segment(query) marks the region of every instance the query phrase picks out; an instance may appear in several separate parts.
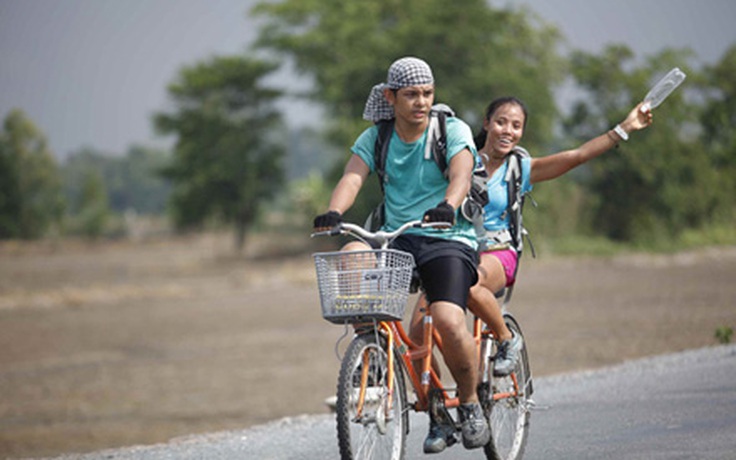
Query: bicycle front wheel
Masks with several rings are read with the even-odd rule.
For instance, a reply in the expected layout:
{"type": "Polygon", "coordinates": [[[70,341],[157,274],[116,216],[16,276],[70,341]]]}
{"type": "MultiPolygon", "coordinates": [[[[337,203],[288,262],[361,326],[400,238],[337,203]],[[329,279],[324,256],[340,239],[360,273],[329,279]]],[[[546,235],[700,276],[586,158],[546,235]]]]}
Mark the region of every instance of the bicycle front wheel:
{"type": "Polygon", "coordinates": [[[398,360],[394,361],[394,393],[389,398],[388,377],[388,358],[384,338],[373,334],[364,334],[356,337],[350,344],[342,361],[338,380],[336,409],[338,438],[342,460],[383,459],[399,460],[403,458],[408,419],[405,417],[406,397],[403,375],[398,360]],[[363,384],[366,391],[360,392],[363,384]],[[361,405],[361,392],[364,399],[361,405]]]}
{"type": "MultiPolygon", "coordinates": [[[[530,369],[525,343],[519,355],[519,360],[513,372],[507,377],[493,377],[492,362],[486,362],[484,380],[490,382],[489,391],[485,392],[485,407],[492,433],[491,440],[484,448],[484,452],[489,460],[516,460],[522,458],[526,445],[529,428],[529,400],[532,389],[530,369]]],[[[505,318],[508,327],[516,334],[523,336],[519,326],[513,317],[508,314],[505,318]]],[[[487,339],[488,345],[493,341],[487,339]]]]}

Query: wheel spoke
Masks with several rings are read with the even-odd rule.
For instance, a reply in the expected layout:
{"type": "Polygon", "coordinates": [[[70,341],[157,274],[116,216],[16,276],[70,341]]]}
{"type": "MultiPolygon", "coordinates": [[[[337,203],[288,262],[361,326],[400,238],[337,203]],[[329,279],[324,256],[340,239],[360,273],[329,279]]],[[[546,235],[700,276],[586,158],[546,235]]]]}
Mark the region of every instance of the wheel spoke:
{"type": "MultiPolygon", "coordinates": [[[[484,377],[491,382],[491,392],[486,396],[489,400],[487,405],[490,409],[489,419],[492,435],[492,440],[484,449],[487,458],[493,460],[515,460],[522,457],[528,433],[529,411],[527,401],[528,396],[526,383],[531,379],[527,374],[528,365],[525,347],[520,352],[519,361],[513,373],[509,376],[497,378],[492,376],[492,363],[488,360],[488,366],[483,370],[487,373],[484,377]]],[[[515,334],[522,334],[514,322],[507,322],[509,328],[513,330],[515,334]]]]}
{"type": "Polygon", "coordinates": [[[351,344],[343,360],[338,387],[338,436],[342,458],[365,459],[401,459],[405,435],[402,415],[405,408],[405,395],[402,377],[397,364],[394,374],[394,384],[395,392],[388,408],[388,368],[388,362],[385,350],[376,344],[375,336],[359,336],[351,344]],[[361,414],[357,414],[362,387],[363,399],[361,407],[361,414]]]}

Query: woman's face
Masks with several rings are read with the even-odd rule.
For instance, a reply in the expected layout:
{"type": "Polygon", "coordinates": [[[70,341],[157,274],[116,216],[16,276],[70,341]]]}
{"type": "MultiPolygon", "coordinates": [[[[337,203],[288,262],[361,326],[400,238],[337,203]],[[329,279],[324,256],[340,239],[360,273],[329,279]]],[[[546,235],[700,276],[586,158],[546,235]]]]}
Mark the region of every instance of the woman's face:
{"type": "Polygon", "coordinates": [[[525,116],[521,107],[515,103],[508,103],[501,106],[494,111],[489,118],[484,121],[484,127],[487,132],[486,146],[490,153],[496,156],[506,156],[519,142],[523,135],[525,116]]]}

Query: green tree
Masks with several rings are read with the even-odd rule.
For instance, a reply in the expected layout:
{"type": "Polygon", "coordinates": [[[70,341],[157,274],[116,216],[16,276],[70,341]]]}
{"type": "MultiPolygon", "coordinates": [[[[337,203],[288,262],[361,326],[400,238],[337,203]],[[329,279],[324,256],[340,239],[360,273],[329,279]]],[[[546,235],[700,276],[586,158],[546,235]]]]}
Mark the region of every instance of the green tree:
{"type": "Polygon", "coordinates": [[[88,169],[83,178],[80,197],[78,205],[79,212],[78,219],[79,232],[83,235],[90,238],[97,238],[104,234],[108,222],[110,217],[110,211],[107,193],[101,176],[99,172],[92,169],[88,169]]]}
{"type": "Polygon", "coordinates": [[[92,169],[101,178],[111,211],[122,213],[133,210],[141,214],[163,214],[171,189],[171,183],[161,176],[161,172],[170,161],[170,154],[164,151],[137,146],[132,146],[124,156],[107,154],[88,148],[75,152],[68,157],[62,166],[66,195],[70,206],[69,213],[76,214],[80,211],[79,207],[82,185],[92,169]]]}
{"type": "Polygon", "coordinates": [[[59,225],[63,216],[64,202],[61,192],[61,179],[56,161],[47,147],[45,136],[21,110],[14,109],[6,116],[0,138],[0,196],[0,238],[19,238],[30,239],[42,237],[55,225],[59,225]]]}
{"type": "MultiPolygon", "coordinates": [[[[485,0],[461,0],[450,2],[443,0],[378,0],[369,2],[336,0],[285,0],[277,2],[262,2],[253,10],[265,19],[256,45],[260,48],[277,52],[289,59],[301,73],[311,78],[314,84],[310,96],[326,108],[329,139],[344,152],[367,123],[361,118],[368,93],[374,84],[385,81],[389,64],[400,56],[413,55],[424,59],[432,66],[437,84],[437,101],[448,103],[469,123],[478,128],[486,105],[495,97],[512,94],[522,96],[529,106],[535,120],[524,143],[533,149],[551,137],[552,122],[556,113],[551,87],[562,77],[563,63],[555,51],[560,36],[556,30],[541,23],[526,10],[494,9],[485,0]]],[[[364,216],[373,203],[362,206],[356,204],[356,214],[364,216]]],[[[343,156],[331,178],[335,181],[345,161],[343,156]]],[[[380,194],[376,186],[372,193],[362,193],[362,198],[370,194],[377,198],[380,194]]]]}
{"type": "MultiPolygon", "coordinates": [[[[633,141],[621,143],[615,153],[606,155],[590,163],[589,170],[591,174],[586,186],[592,199],[593,228],[613,240],[630,241],[673,239],[685,229],[698,226],[708,219],[715,195],[707,186],[714,176],[707,161],[692,161],[704,154],[694,136],[688,134],[697,123],[698,107],[684,99],[685,91],[681,89],[671,95],[663,105],[656,109],[654,127],[634,135],[633,141]]],[[[697,73],[685,65],[690,52],[686,50],[667,50],[648,58],[641,64],[637,64],[632,51],[626,46],[610,45],[599,56],[577,51],[572,58],[572,71],[577,83],[586,91],[566,123],[569,132],[580,141],[591,138],[610,128],[612,122],[623,119],[628,110],[641,100],[650,86],[667,71],[676,65],[686,69],[691,78],[697,80],[697,73]]]]}
{"type": "Polygon", "coordinates": [[[275,69],[275,64],[238,56],[219,57],[182,69],[176,81],[167,88],[176,108],[174,112],[158,114],[155,118],[155,125],[162,134],[174,134],[177,138],[171,163],[165,170],[165,176],[172,181],[173,189],[171,203],[176,226],[181,229],[196,228],[212,218],[234,225],[237,249],[242,249],[247,229],[255,222],[260,203],[274,196],[283,183],[283,147],[278,140],[278,130],[282,128],[280,115],[273,104],[280,95],[279,91],[265,87],[261,80],[275,69]]]}
{"type": "Polygon", "coordinates": [[[90,175],[96,174],[99,178],[107,194],[107,180],[110,170],[114,169],[112,165],[117,159],[112,155],[107,155],[90,148],[84,148],[78,151],[73,152],[65,159],[61,166],[61,173],[63,178],[64,190],[67,204],[67,212],[72,216],[78,215],[82,209],[84,184],[87,182],[90,175]]]}
{"type": "Polygon", "coordinates": [[[171,183],[160,174],[171,161],[171,152],[139,146],[132,146],[121,160],[119,178],[115,183],[118,187],[111,187],[110,194],[110,199],[116,209],[121,212],[127,211],[132,209],[141,214],[162,214],[166,209],[166,204],[171,194],[171,183]]]}
{"type": "Polygon", "coordinates": [[[736,124],[736,83],[733,77],[736,72],[736,44],[734,44],[725,53],[719,62],[704,69],[704,87],[707,97],[701,120],[703,129],[700,143],[705,147],[706,158],[710,160],[711,168],[718,173],[718,181],[708,185],[713,189],[720,192],[718,203],[714,212],[715,216],[722,221],[731,222],[736,218],[736,202],[734,198],[736,194],[736,133],[733,128],[736,124]]]}
{"type": "Polygon", "coordinates": [[[22,201],[18,173],[17,158],[10,151],[3,138],[0,141],[0,239],[4,239],[16,237],[20,235],[19,218],[21,211],[22,201]]]}

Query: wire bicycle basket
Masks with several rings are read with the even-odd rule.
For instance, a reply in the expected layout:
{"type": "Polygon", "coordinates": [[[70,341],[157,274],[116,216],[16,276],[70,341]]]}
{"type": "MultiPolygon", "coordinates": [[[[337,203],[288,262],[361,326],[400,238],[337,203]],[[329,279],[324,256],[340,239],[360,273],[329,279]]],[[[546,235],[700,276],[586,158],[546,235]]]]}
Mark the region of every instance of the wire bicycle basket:
{"type": "Polygon", "coordinates": [[[409,293],[414,265],[413,255],[405,252],[389,249],[350,251],[315,253],[314,257],[323,318],[337,324],[363,322],[374,320],[385,321],[402,321],[409,293]]]}

